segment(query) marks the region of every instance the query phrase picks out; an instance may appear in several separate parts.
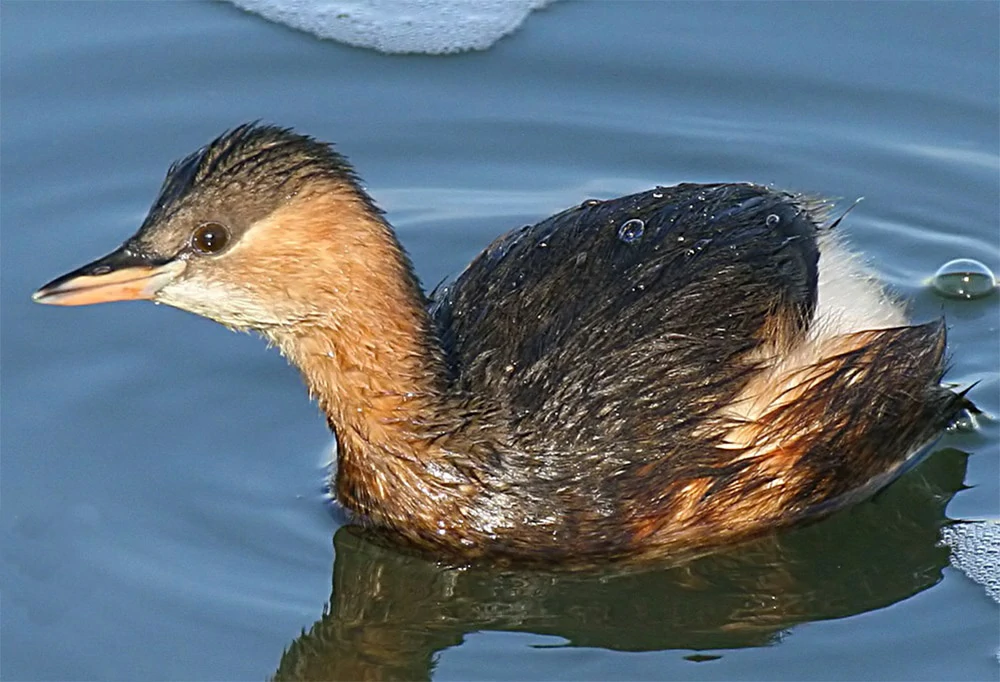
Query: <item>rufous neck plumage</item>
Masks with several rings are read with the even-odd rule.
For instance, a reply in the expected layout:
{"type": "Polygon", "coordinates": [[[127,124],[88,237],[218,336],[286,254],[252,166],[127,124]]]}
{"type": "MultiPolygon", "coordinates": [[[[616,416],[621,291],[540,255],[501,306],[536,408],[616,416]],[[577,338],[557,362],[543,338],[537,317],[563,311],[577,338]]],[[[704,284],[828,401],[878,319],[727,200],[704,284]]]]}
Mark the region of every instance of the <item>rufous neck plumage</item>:
{"type": "MultiPolygon", "coordinates": [[[[312,292],[312,314],[300,316],[294,324],[271,326],[261,330],[299,370],[338,438],[337,492],[342,502],[354,510],[392,524],[393,518],[421,513],[440,518],[451,514],[451,503],[470,492],[467,477],[450,462],[451,443],[462,436],[462,422],[450,414],[444,362],[423,295],[406,256],[386,223],[351,197],[332,193],[311,195],[306,205],[294,202],[255,227],[252,239],[277,237],[279,232],[316,243],[312,256],[329,276],[322,281],[301,282],[302,290],[312,292]]],[[[286,286],[296,286],[285,277],[286,286]]]]}

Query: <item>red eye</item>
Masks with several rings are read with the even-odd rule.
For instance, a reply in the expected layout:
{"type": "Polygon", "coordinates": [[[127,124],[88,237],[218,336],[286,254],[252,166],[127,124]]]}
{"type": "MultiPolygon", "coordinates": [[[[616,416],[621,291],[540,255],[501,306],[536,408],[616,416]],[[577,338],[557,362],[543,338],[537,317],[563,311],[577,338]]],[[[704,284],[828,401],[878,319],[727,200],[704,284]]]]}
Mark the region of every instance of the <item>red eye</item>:
{"type": "Polygon", "coordinates": [[[195,250],[205,254],[213,254],[218,253],[224,249],[228,244],[230,240],[230,234],[227,228],[219,223],[209,222],[201,225],[196,228],[191,238],[191,243],[195,250]]]}

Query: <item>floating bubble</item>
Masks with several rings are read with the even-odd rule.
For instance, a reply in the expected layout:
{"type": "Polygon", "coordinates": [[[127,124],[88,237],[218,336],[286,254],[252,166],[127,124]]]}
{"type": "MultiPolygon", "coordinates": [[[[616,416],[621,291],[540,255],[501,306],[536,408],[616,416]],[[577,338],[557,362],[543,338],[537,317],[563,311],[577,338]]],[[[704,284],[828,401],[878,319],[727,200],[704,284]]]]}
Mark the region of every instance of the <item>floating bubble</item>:
{"type": "Polygon", "coordinates": [[[940,294],[951,298],[966,299],[972,299],[981,298],[994,292],[997,287],[996,278],[989,268],[978,260],[962,258],[950,261],[941,266],[935,274],[931,281],[933,288],[940,294]]]}
{"type": "Polygon", "coordinates": [[[632,243],[641,239],[644,233],[645,223],[640,219],[630,219],[622,224],[619,229],[618,238],[625,243],[632,243]]]}

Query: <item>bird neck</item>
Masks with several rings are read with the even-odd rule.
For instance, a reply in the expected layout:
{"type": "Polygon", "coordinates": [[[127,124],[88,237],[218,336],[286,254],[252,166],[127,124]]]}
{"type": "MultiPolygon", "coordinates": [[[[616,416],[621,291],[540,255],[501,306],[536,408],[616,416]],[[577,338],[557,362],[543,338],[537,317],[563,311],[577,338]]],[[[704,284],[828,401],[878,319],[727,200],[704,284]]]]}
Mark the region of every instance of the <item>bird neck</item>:
{"type": "MultiPolygon", "coordinates": [[[[343,201],[308,212],[326,225],[316,225],[316,244],[334,244],[329,247],[318,247],[314,256],[330,281],[312,283],[313,313],[291,324],[263,330],[265,335],[299,368],[311,394],[318,401],[338,439],[337,489],[339,500],[351,509],[390,526],[414,523],[414,515],[424,516],[427,524],[434,525],[449,512],[448,505],[469,480],[451,461],[451,451],[462,437],[463,422],[449,400],[444,356],[427,309],[427,304],[409,260],[389,227],[366,201],[344,206],[343,201]]],[[[296,234],[308,233],[299,225],[296,234]]]]}
{"type": "Polygon", "coordinates": [[[429,321],[415,296],[404,298],[383,292],[352,310],[340,310],[322,320],[299,326],[276,341],[284,353],[300,371],[312,397],[316,399],[338,437],[342,457],[360,456],[369,451],[396,455],[404,459],[425,459],[428,440],[425,427],[435,421],[444,405],[444,369],[436,339],[425,326],[429,321]],[[394,299],[391,306],[385,305],[390,297],[394,299]]]}

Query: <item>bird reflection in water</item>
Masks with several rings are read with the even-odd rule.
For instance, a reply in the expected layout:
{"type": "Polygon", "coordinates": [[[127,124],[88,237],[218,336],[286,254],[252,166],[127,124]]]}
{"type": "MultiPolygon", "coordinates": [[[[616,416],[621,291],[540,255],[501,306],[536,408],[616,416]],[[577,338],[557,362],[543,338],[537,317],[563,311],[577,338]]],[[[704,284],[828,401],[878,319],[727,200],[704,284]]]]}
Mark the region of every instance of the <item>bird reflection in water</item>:
{"type": "Polygon", "coordinates": [[[309,679],[430,679],[439,652],[462,643],[465,634],[483,630],[525,632],[562,637],[566,646],[596,647],[620,651],[678,650],[678,655],[697,661],[725,654],[720,650],[774,645],[796,624],[850,616],[891,605],[937,584],[948,561],[948,550],[938,542],[947,504],[963,483],[967,454],[944,448],[872,500],[811,525],[773,534],[707,555],[643,564],[620,564],[574,570],[475,563],[461,568],[403,551],[360,527],[344,526],[336,534],[332,594],[323,616],[283,652],[274,680],[309,679]]]}

